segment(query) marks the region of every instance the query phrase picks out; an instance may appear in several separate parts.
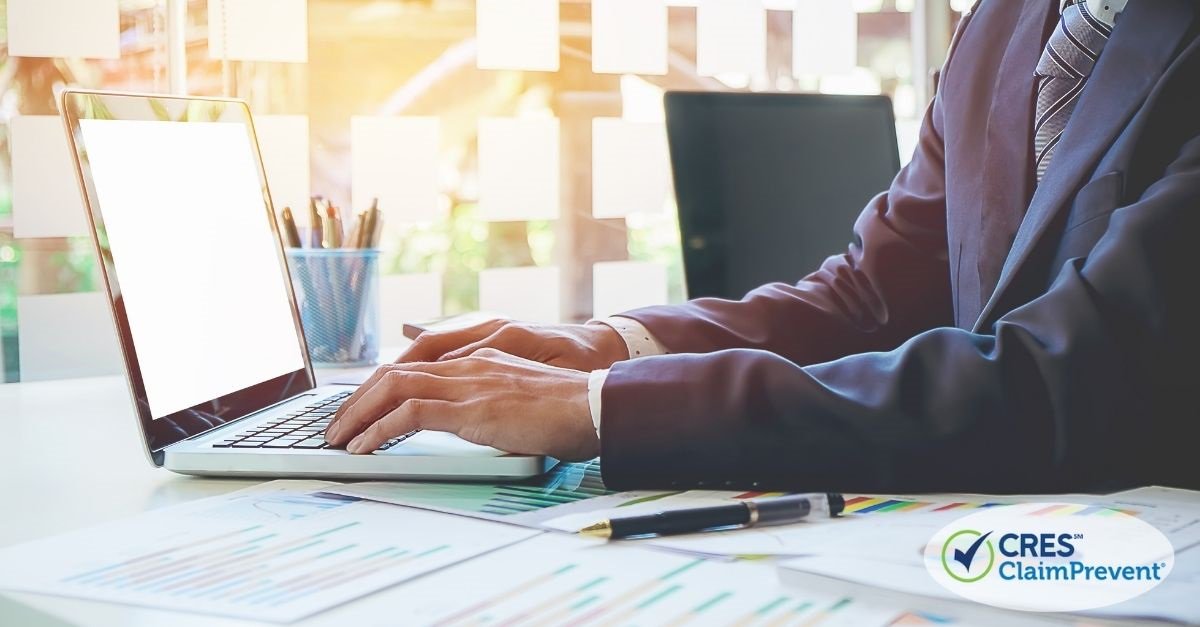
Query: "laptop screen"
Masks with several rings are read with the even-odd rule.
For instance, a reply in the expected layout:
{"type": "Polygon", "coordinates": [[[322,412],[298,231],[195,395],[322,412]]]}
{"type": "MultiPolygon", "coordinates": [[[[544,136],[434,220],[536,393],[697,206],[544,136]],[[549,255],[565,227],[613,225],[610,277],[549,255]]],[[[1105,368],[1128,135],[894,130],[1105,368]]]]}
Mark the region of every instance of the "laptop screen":
{"type": "Polygon", "coordinates": [[[305,367],[294,328],[286,284],[281,274],[268,214],[263,209],[263,198],[253,146],[245,125],[214,122],[177,123],[154,120],[81,120],[80,125],[116,271],[144,381],[151,417],[157,419],[305,367]]]}
{"type": "Polygon", "coordinates": [[[208,430],[313,387],[249,113],[241,102],[66,92],[64,104],[126,364],[148,446],[153,453],[174,442],[208,430]]]}

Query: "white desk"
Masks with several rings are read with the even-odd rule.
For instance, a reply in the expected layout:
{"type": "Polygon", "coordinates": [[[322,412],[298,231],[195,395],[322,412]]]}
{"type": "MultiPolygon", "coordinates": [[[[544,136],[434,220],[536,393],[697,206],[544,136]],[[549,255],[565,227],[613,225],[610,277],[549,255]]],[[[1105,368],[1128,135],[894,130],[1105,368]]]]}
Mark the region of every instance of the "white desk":
{"type": "MultiPolygon", "coordinates": [[[[153,468],[145,458],[130,399],[122,377],[0,385],[0,431],[8,438],[0,458],[0,490],[4,505],[0,510],[0,546],[11,545],[133,515],[159,507],[232,491],[260,482],[246,479],[198,479],[153,468]]],[[[0,625],[30,627],[57,625],[150,626],[248,625],[267,624],[197,615],[179,614],[119,605],[15,593],[7,595],[10,601],[0,600],[0,625]],[[24,609],[12,603],[11,599],[49,615],[30,623],[24,609]]],[[[298,623],[303,626],[396,624],[396,608],[389,606],[387,590],[298,623]]],[[[321,379],[340,378],[345,372],[321,372],[321,379]]]]}
{"type": "MultiPolygon", "coordinates": [[[[146,461],[124,381],[118,377],[0,385],[0,431],[8,438],[0,458],[0,490],[4,505],[0,510],[0,546],[6,546],[141,513],[150,509],[233,491],[259,482],[254,480],[191,478],[154,468],[146,461]]],[[[0,597],[0,626],[57,627],[62,625],[171,627],[265,625],[270,624],[70,599],[15,593],[0,597]]],[[[404,623],[404,606],[393,602],[403,583],[300,622],[301,627],[395,625],[404,623]]],[[[1045,623],[1034,615],[1004,614],[996,624],[1045,623]]],[[[324,381],[348,377],[348,372],[321,372],[324,381]]],[[[770,562],[761,561],[759,568],[774,568],[770,562]]]]}

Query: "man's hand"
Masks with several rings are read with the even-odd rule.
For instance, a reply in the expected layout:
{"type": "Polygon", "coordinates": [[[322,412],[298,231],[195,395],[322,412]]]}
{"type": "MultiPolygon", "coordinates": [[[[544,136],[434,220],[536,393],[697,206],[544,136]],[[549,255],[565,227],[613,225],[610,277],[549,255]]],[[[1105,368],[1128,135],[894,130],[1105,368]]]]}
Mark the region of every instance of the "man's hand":
{"type": "Polygon", "coordinates": [[[628,359],[628,350],[623,339],[613,328],[603,324],[573,325],[551,325],[495,320],[464,329],[442,332],[426,332],[419,336],[397,362],[401,363],[447,361],[467,357],[484,348],[495,349],[515,356],[553,366],[588,372],[609,367],[615,362],[628,359]]]}
{"type": "Polygon", "coordinates": [[[566,460],[587,460],[599,455],[599,443],[588,404],[588,373],[536,363],[487,348],[475,351],[473,356],[437,362],[392,364],[381,367],[342,405],[328,431],[327,441],[358,455],[372,452],[389,439],[418,429],[450,432],[472,442],[519,454],[543,454],[566,460]]]}

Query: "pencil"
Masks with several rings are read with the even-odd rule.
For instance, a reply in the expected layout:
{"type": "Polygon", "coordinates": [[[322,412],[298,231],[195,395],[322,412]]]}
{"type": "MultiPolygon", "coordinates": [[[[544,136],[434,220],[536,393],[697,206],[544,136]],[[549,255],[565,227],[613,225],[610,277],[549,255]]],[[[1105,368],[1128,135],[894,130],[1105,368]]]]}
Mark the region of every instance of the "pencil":
{"type": "Polygon", "coordinates": [[[301,248],[301,242],[298,230],[295,223],[294,217],[290,208],[285,206],[282,211],[283,235],[285,245],[290,248],[301,248]]]}
{"type": "Polygon", "coordinates": [[[347,236],[344,245],[354,248],[362,248],[360,240],[364,222],[366,218],[366,211],[358,213],[355,218],[354,223],[351,230],[347,236]]]}
{"type": "Polygon", "coordinates": [[[343,243],[343,236],[341,219],[336,208],[331,204],[326,207],[326,222],[323,226],[324,230],[323,239],[323,246],[328,249],[341,248],[343,243]]]}
{"type": "Polygon", "coordinates": [[[322,234],[322,218],[318,208],[319,197],[312,197],[310,200],[310,228],[309,239],[311,248],[321,248],[323,239],[322,234]]]}

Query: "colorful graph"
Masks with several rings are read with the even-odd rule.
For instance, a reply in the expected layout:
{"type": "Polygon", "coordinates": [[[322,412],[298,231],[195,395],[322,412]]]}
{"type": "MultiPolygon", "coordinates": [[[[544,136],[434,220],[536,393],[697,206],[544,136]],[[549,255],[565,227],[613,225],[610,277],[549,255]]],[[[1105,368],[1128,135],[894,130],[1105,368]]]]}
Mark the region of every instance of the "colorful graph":
{"type": "Polygon", "coordinates": [[[269,484],[236,493],[161,509],[124,521],[6,549],[0,558],[7,566],[0,571],[0,588],[47,593],[176,610],[286,622],[538,534],[528,529],[355,500],[311,495],[311,482],[295,482],[309,490],[297,490],[269,484]]]}
{"type": "Polygon", "coordinates": [[[512,515],[579,501],[613,493],[604,487],[599,462],[592,462],[561,465],[545,477],[534,481],[494,486],[491,496],[479,506],[479,511],[499,515],[512,515]]]}
{"type": "Polygon", "coordinates": [[[361,500],[357,498],[325,493],[306,494],[286,492],[280,492],[275,494],[235,496],[202,515],[218,518],[234,518],[244,520],[261,520],[268,522],[279,520],[296,520],[327,512],[361,500]]]}
{"type": "Polygon", "coordinates": [[[849,609],[855,603],[849,598],[818,600],[782,593],[777,589],[748,586],[730,578],[716,563],[700,559],[665,558],[673,567],[647,578],[631,577],[629,572],[613,571],[588,562],[570,562],[545,568],[542,572],[503,589],[438,620],[435,625],[514,625],[543,626],[565,624],[607,627],[636,624],[682,625],[694,622],[770,627],[781,625],[817,625],[849,609]]]}
{"type": "MultiPolygon", "coordinates": [[[[950,502],[930,500],[926,501],[897,498],[875,497],[861,495],[847,498],[843,514],[849,515],[860,515],[902,512],[943,512],[953,510],[967,510],[993,507],[1009,504],[1004,502],[976,502],[960,501],[950,502]]],[[[1130,509],[1120,509],[1101,504],[1049,504],[1045,508],[1033,511],[1028,515],[1041,516],[1070,516],[1111,515],[1122,513],[1136,516],[1140,512],[1130,509]]]]}
{"type": "Polygon", "coordinates": [[[859,515],[904,512],[940,512],[958,509],[967,509],[992,507],[1005,504],[993,502],[949,502],[927,501],[866,496],[859,496],[847,497],[843,511],[843,515],[859,515]]]}
{"type": "Polygon", "coordinates": [[[549,508],[617,494],[603,487],[599,461],[581,463],[561,464],[546,475],[526,481],[500,484],[364,482],[342,486],[333,489],[336,493],[376,501],[492,519],[523,519],[549,508]]]}
{"type": "Polygon", "coordinates": [[[890,625],[895,626],[937,625],[953,624],[958,622],[951,618],[926,612],[906,612],[894,620],[890,625]]]}
{"type": "Polygon", "coordinates": [[[1066,504],[1056,504],[1028,513],[1033,516],[1109,516],[1119,514],[1125,514],[1137,517],[1141,512],[1129,509],[1119,509],[1104,505],[1066,504]]]}
{"type": "MultiPolygon", "coordinates": [[[[931,500],[927,501],[902,498],[879,497],[866,495],[846,495],[842,515],[859,515],[898,512],[938,512],[959,509],[986,508],[1005,504],[996,502],[986,502],[982,503],[965,501],[951,502],[931,500]]],[[[737,499],[769,498],[789,494],[785,492],[746,492],[733,497],[737,499]]]]}
{"type": "Polygon", "coordinates": [[[280,606],[324,588],[349,584],[362,577],[449,549],[445,544],[421,550],[389,546],[380,548],[360,545],[356,538],[344,538],[361,523],[351,522],[303,536],[287,537],[258,525],[156,550],[131,559],[64,577],[61,582],[82,586],[187,598],[217,603],[280,606]]]}

